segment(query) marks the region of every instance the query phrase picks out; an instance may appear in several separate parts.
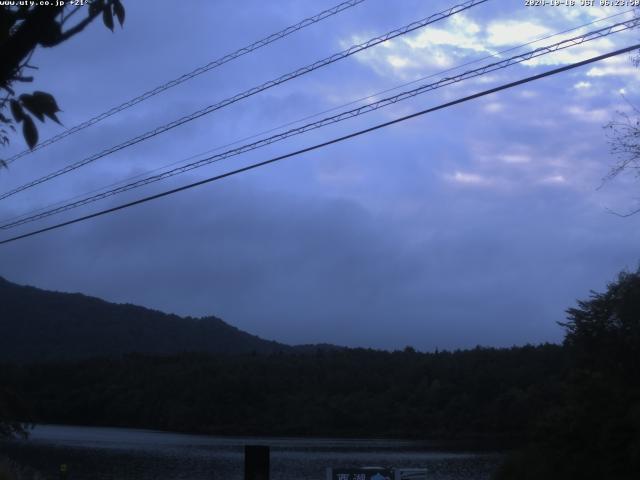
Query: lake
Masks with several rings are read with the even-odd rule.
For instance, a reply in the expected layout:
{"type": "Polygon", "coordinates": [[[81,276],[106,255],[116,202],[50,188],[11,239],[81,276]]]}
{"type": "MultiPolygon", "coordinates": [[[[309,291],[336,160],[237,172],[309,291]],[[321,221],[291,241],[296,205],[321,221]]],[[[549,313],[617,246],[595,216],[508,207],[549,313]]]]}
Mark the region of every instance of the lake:
{"type": "Polygon", "coordinates": [[[56,478],[59,465],[65,462],[69,467],[69,480],[141,480],[214,479],[243,480],[243,450],[245,445],[267,445],[271,447],[271,479],[276,480],[324,480],[326,467],[348,467],[373,466],[427,468],[430,480],[488,480],[502,458],[499,453],[486,453],[441,451],[421,442],[395,440],[300,438],[223,437],[199,435],[191,435],[132,429],[46,425],[39,425],[33,430],[29,439],[2,443],[0,451],[18,461],[38,469],[49,478],[56,478]]]}

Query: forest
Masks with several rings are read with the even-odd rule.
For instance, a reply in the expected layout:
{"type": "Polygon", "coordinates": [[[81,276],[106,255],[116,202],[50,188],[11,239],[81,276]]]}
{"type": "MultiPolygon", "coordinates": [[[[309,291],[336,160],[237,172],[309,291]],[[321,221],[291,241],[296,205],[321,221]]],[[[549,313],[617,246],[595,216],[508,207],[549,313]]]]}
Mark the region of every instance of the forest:
{"type": "Polygon", "coordinates": [[[229,355],[185,354],[163,357],[133,354],[117,359],[98,359],[56,364],[4,365],[0,370],[0,382],[18,392],[33,422],[127,426],[215,434],[381,436],[412,437],[521,436],[531,419],[530,412],[543,410],[557,401],[566,358],[565,351],[558,345],[505,349],[477,348],[473,350],[422,354],[409,348],[394,353],[369,350],[318,350],[313,354],[229,355]]]}
{"type": "Polygon", "coordinates": [[[224,435],[395,437],[428,440],[450,447],[502,449],[508,447],[513,451],[496,475],[496,479],[633,479],[640,468],[640,339],[640,271],[623,273],[602,293],[595,293],[568,310],[563,344],[420,353],[409,347],[397,352],[321,347],[294,350],[235,354],[186,352],[167,355],[131,353],[119,356],[0,364],[0,382],[4,393],[0,413],[3,427],[19,432],[26,422],[133,427],[224,435]]]}

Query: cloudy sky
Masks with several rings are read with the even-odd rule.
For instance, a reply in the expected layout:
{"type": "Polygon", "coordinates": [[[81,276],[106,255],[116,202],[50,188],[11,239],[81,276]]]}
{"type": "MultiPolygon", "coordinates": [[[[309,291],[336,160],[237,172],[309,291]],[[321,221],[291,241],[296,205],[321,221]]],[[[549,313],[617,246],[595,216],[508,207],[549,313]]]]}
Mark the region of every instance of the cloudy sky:
{"type": "MultiPolygon", "coordinates": [[[[422,350],[490,345],[499,346],[561,340],[564,311],[592,289],[601,290],[622,268],[634,269],[640,260],[640,215],[624,219],[610,213],[638,208],[640,182],[624,175],[601,186],[601,181],[614,163],[603,126],[639,100],[639,74],[628,54],[434,113],[269,166],[110,215],[0,247],[0,275],[12,281],[48,289],[78,292],[190,316],[215,315],[248,332],[287,343],[330,343],[393,349],[411,345],[422,350]]],[[[497,60],[483,58],[552,34],[615,15],[579,30],[499,55],[503,58],[631,17],[625,10],[582,7],[525,7],[522,0],[491,1],[286,83],[0,202],[0,218],[4,220],[199,155],[236,141],[360,99],[427,77],[392,94],[453,74],[441,72],[475,60],[480,62],[452,71],[456,74],[497,60]]],[[[112,34],[99,21],[63,46],[35,53],[36,82],[23,91],[44,90],[54,93],[62,109],[61,118],[67,128],[223,55],[339,3],[335,0],[219,1],[192,0],[188,2],[126,0],[126,25],[112,34]]],[[[80,133],[18,160],[0,174],[0,191],[6,191],[170,121],[378,35],[454,5],[454,1],[367,0],[360,5],[157,96],[80,133]]],[[[638,42],[638,31],[617,34],[419,96],[411,100],[230,159],[68,213],[2,233],[4,238],[237,168],[511,81],[638,42]]],[[[41,139],[59,133],[63,127],[48,123],[41,128],[41,139]]],[[[25,148],[20,137],[2,152],[6,158],[25,148]]]]}

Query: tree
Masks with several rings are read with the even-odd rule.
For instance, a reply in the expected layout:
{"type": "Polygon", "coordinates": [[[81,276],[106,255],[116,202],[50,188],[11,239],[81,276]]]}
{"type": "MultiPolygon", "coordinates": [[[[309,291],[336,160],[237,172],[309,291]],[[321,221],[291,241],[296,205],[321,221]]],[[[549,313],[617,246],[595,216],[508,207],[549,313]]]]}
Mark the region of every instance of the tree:
{"type": "Polygon", "coordinates": [[[635,272],[621,272],[616,281],[609,284],[605,293],[592,292],[590,300],[577,302],[579,307],[568,309],[568,321],[559,324],[566,328],[565,345],[574,350],[579,367],[604,370],[611,375],[624,375],[631,374],[630,381],[640,382],[640,376],[636,375],[639,367],[640,353],[640,268],[635,272]]]}
{"type": "MultiPolygon", "coordinates": [[[[634,106],[632,108],[633,113],[622,112],[618,112],[616,120],[609,122],[605,127],[608,131],[608,136],[610,141],[611,153],[618,159],[605,178],[606,181],[612,180],[624,172],[632,173],[640,179],[640,110],[634,106]]],[[[640,213],[640,206],[626,213],[617,215],[626,217],[640,213]]]]}
{"type": "Polygon", "coordinates": [[[113,31],[114,27],[114,15],[122,27],[125,17],[125,10],[120,0],[91,0],[87,6],[81,5],[74,6],[70,2],[46,2],[52,4],[47,6],[37,5],[0,6],[0,91],[5,92],[0,102],[0,143],[6,146],[9,142],[10,131],[16,131],[16,125],[21,125],[22,133],[29,148],[33,148],[38,142],[38,132],[34,119],[44,122],[46,118],[60,123],[56,114],[60,111],[54,97],[46,92],[38,91],[17,95],[14,84],[34,81],[26,72],[35,68],[30,62],[33,53],[37,47],[51,48],[57,46],[82,32],[93,21],[100,15],[106,27],[113,31]],[[72,24],[72,20],[80,10],[87,10],[87,17],[72,24]],[[52,5],[58,3],[62,5],[52,5]]]}
{"type": "MultiPolygon", "coordinates": [[[[38,142],[38,132],[34,119],[44,122],[46,118],[60,123],[57,114],[60,110],[54,97],[46,92],[38,91],[17,95],[15,83],[28,83],[34,79],[25,72],[36,68],[29,63],[33,53],[37,47],[51,48],[61,44],[83,31],[93,21],[100,15],[106,27],[113,31],[114,27],[114,15],[122,27],[125,17],[125,10],[120,0],[94,0],[86,5],[75,6],[68,2],[46,2],[52,5],[29,5],[36,2],[19,2],[27,5],[0,6],[0,92],[4,93],[0,101],[0,143],[6,146],[9,142],[10,131],[16,131],[16,125],[21,125],[22,133],[27,144],[32,149],[38,142]],[[81,10],[87,10],[87,17],[72,24],[72,19],[81,10]]],[[[0,437],[14,436],[25,433],[24,412],[20,411],[18,402],[14,393],[7,389],[0,388],[0,437]]],[[[0,165],[7,165],[0,159],[0,165]]]]}
{"type": "Polygon", "coordinates": [[[634,272],[622,272],[616,281],[609,284],[605,293],[592,293],[590,299],[578,302],[577,307],[567,310],[567,321],[561,324],[566,330],[564,345],[571,359],[570,371],[564,380],[563,400],[545,414],[536,426],[530,446],[509,458],[496,478],[525,480],[537,478],[556,479],[580,478],[584,480],[596,479],[629,480],[636,478],[640,468],[640,359],[640,269],[634,272]]]}
{"type": "MultiPolygon", "coordinates": [[[[640,179],[640,109],[628,102],[632,109],[632,113],[622,112],[617,112],[616,118],[604,126],[608,133],[609,141],[611,152],[617,159],[617,161],[610,170],[604,181],[610,181],[624,172],[631,173],[640,179]]],[[[640,206],[623,214],[612,212],[623,217],[628,217],[640,213],[640,206]]],[[[632,60],[636,67],[640,67],[640,54],[636,54],[632,60]]],[[[634,12],[636,16],[640,15],[640,8],[636,8],[634,12]]]]}
{"type": "Polygon", "coordinates": [[[21,436],[26,436],[28,426],[25,421],[29,415],[25,408],[25,403],[11,390],[5,387],[0,387],[0,439],[21,436]]]}

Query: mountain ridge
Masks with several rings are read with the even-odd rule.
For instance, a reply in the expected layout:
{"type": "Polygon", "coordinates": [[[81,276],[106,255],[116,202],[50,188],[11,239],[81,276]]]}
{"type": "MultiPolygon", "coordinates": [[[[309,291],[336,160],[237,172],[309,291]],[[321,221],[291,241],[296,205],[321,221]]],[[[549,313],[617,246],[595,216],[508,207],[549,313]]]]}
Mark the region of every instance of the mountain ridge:
{"type": "MultiPolygon", "coordinates": [[[[294,352],[296,347],[265,339],[241,330],[212,315],[200,318],[184,317],[128,303],[115,303],[80,293],[70,293],[46,290],[31,286],[14,284],[0,275],[0,361],[41,362],[99,357],[109,357],[135,353],[167,355],[186,352],[219,353],[228,354],[294,352]]],[[[310,346],[301,346],[301,350],[308,350],[310,346]]]]}

